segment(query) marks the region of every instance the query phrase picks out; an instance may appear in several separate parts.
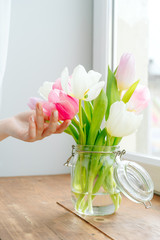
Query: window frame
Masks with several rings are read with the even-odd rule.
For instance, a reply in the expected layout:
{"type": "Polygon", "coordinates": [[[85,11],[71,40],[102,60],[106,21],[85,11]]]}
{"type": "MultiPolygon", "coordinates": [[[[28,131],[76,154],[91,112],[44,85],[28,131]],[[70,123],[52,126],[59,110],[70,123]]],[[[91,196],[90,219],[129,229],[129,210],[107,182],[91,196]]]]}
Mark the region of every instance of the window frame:
{"type": "MultiPolygon", "coordinates": [[[[106,66],[110,65],[112,70],[115,69],[115,62],[116,56],[115,47],[117,43],[116,32],[117,27],[116,24],[116,5],[115,7],[116,1],[114,0],[94,0],[93,3],[93,69],[97,71],[101,72],[104,79],[107,84],[107,68],[106,66]]],[[[127,152],[123,158],[129,161],[133,161],[147,167],[148,165],[148,169],[152,168],[152,170],[149,170],[149,173],[154,182],[155,186],[155,192],[160,195],[160,174],[156,173],[155,177],[155,173],[158,167],[160,173],[160,158],[148,155],[142,154],[137,153],[127,152]]],[[[136,142],[140,142],[137,140],[140,134],[137,134],[136,138],[136,142]]],[[[148,113],[143,117],[148,118],[148,113]]],[[[144,126],[147,128],[147,124],[144,126]]],[[[144,132],[144,129],[141,130],[144,132]]],[[[148,131],[149,133],[149,128],[148,131]]]]}

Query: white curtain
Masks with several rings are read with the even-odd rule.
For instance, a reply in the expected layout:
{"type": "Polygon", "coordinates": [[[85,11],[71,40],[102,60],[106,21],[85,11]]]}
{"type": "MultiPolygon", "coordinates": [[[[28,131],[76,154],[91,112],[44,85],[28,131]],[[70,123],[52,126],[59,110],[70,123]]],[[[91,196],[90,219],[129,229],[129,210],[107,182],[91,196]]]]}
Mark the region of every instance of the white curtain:
{"type": "Polygon", "coordinates": [[[1,92],[3,79],[5,71],[7,56],[8,44],[9,32],[10,18],[11,0],[0,0],[0,103],[1,101],[1,92]]]}

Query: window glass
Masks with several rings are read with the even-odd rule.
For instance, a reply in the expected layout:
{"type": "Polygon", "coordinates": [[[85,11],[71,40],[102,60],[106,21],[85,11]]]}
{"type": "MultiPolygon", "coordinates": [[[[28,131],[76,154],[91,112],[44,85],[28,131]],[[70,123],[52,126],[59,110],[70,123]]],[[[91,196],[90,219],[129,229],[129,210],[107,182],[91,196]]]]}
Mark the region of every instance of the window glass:
{"type": "Polygon", "coordinates": [[[152,155],[153,154],[157,156],[160,156],[160,16],[159,12],[160,6],[160,1],[158,0],[149,0],[148,2],[149,32],[149,55],[148,76],[148,80],[149,86],[151,93],[152,98],[151,109],[151,132],[150,143],[152,155]]]}
{"type": "Polygon", "coordinates": [[[135,57],[136,61],[136,80],[141,79],[141,84],[148,85],[151,93],[151,101],[149,107],[142,113],[144,114],[143,121],[140,127],[136,133],[123,139],[122,143],[122,147],[126,147],[127,151],[135,152],[152,155],[160,157],[160,16],[159,12],[160,6],[160,0],[119,0],[115,2],[115,58],[114,65],[115,69],[118,63],[119,63],[120,57],[124,52],[128,52],[132,53],[135,57]]]}

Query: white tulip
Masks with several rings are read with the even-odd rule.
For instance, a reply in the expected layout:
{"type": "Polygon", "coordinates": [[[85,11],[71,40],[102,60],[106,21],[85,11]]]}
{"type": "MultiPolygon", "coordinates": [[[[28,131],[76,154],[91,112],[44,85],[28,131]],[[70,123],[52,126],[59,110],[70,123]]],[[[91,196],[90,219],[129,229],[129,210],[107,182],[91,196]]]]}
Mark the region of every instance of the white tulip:
{"type": "Polygon", "coordinates": [[[47,101],[48,100],[48,96],[50,92],[52,89],[52,87],[54,83],[52,82],[47,82],[47,81],[42,84],[44,85],[40,87],[38,91],[38,92],[42,98],[46,100],[47,101]]]}
{"type": "Polygon", "coordinates": [[[141,122],[143,117],[142,115],[138,115],[133,112],[129,112],[127,109],[127,105],[123,102],[122,101],[118,101],[114,103],[111,106],[108,120],[106,121],[105,126],[110,136],[119,137],[123,137],[132,134],[139,126],[141,122]]]}
{"type": "Polygon", "coordinates": [[[127,89],[132,85],[135,80],[135,59],[133,55],[128,53],[126,53],[121,56],[121,57],[119,65],[117,69],[116,74],[117,84],[120,91],[127,89]]]}
{"type": "Polygon", "coordinates": [[[104,80],[99,82],[99,81],[101,77],[101,74],[92,70],[87,73],[85,69],[82,65],[78,65],[74,70],[72,75],[70,77],[69,74],[67,66],[63,71],[61,75],[61,81],[62,89],[69,95],[78,99],[89,101],[90,101],[94,99],[98,96],[105,84],[104,80]]]}

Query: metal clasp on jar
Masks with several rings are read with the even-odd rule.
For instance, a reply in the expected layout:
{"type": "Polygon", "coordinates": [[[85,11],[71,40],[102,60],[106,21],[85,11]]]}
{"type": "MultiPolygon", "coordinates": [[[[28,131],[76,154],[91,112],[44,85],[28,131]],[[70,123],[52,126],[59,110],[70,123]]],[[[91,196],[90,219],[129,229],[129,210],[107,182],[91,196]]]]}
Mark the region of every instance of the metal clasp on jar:
{"type": "Polygon", "coordinates": [[[122,156],[126,154],[126,150],[124,148],[121,152],[120,150],[118,151],[113,152],[115,155],[115,159],[116,163],[117,163],[122,160],[122,158],[121,160],[122,156]]]}
{"type": "Polygon", "coordinates": [[[70,162],[72,158],[75,154],[75,145],[72,145],[72,154],[67,160],[64,164],[64,166],[71,167],[72,166],[70,162]]]}

